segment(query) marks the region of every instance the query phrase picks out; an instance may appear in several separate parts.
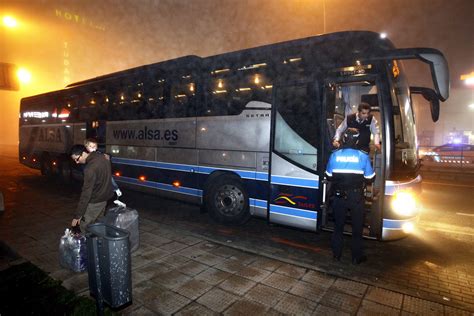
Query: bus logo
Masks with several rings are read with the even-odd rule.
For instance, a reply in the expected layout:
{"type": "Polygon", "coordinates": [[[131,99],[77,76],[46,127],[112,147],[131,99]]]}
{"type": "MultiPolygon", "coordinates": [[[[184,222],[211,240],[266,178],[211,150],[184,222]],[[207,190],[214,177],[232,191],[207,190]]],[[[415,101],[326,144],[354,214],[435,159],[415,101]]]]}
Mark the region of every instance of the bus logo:
{"type": "Polygon", "coordinates": [[[275,204],[276,204],[284,206],[294,206],[300,208],[313,209],[315,208],[315,204],[307,201],[308,197],[300,195],[296,195],[284,193],[280,193],[277,198],[274,199],[275,204]]]}

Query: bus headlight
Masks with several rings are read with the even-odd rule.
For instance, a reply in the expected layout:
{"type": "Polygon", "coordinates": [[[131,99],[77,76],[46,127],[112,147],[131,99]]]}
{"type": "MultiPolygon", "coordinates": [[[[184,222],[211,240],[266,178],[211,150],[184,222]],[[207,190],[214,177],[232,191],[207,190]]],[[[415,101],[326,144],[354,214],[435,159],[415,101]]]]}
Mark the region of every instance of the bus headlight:
{"type": "Polygon", "coordinates": [[[403,216],[412,216],[416,214],[417,210],[417,203],[415,198],[413,194],[409,192],[401,191],[400,192],[396,192],[392,199],[392,208],[396,214],[403,216]]]}
{"type": "Polygon", "coordinates": [[[404,233],[409,234],[413,232],[415,227],[413,223],[411,222],[407,222],[402,225],[402,229],[404,233]]]}

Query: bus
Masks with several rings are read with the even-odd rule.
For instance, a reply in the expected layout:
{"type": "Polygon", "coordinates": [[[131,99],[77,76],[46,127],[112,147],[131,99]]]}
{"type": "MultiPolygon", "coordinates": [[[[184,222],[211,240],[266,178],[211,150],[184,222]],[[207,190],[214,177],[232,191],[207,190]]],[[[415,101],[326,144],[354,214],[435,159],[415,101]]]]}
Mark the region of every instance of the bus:
{"type": "Polygon", "coordinates": [[[420,94],[430,103],[432,120],[438,120],[440,101],[445,101],[449,94],[448,64],[440,51],[430,48],[412,48],[396,49],[390,41],[377,33],[364,31],[347,31],[289,41],[207,57],[187,56],[122,71],[71,84],[61,90],[21,99],[20,113],[19,158],[24,165],[41,170],[45,176],[58,175],[67,181],[74,169],[67,151],[74,143],[83,143],[85,138],[95,137],[103,151],[112,154],[113,177],[121,187],[202,205],[214,220],[228,224],[242,224],[252,216],[261,217],[268,222],[311,231],[332,230],[334,226],[328,186],[324,177],[325,167],[332,148],[331,141],[338,126],[347,114],[355,110],[360,102],[368,102],[380,125],[382,151],[370,154],[377,179],[366,191],[365,237],[380,240],[393,240],[407,236],[414,228],[420,212],[417,197],[421,191],[420,163],[411,95],[420,94]],[[408,59],[418,60],[429,66],[434,88],[409,86],[402,62],[408,59]]]}

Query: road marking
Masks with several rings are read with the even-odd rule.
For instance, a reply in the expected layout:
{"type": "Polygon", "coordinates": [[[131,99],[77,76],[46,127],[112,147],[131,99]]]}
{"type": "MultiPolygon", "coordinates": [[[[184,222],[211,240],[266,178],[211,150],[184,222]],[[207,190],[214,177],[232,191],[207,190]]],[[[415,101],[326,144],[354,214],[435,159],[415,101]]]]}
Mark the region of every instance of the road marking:
{"type": "Polygon", "coordinates": [[[462,187],[474,188],[474,185],[470,185],[456,184],[443,183],[435,182],[426,181],[422,181],[422,183],[428,184],[439,185],[449,186],[462,187]]]}
{"type": "Polygon", "coordinates": [[[474,214],[462,213],[458,212],[455,214],[463,216],[467,216],[474,217],[474,214]]]}

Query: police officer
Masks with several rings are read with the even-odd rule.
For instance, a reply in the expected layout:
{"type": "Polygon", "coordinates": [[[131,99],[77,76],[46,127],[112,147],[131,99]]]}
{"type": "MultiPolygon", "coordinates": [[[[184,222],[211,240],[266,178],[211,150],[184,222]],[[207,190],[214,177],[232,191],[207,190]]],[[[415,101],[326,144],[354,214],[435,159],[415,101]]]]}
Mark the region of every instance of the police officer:
{"type": "Polygon", "coordinates": [[[373,134],[374,138],[374,145],[379,152],[381,148],[380,144],[380,140],[379,129],[377,121],[370,112],[371,108],[369,104],[363,102],[358,105],[358,112],[347,116],[337,129],[334,137],[333,144],[334,147],[339,148],[340,146],[340,139],[343,132],[348,128],[357,128],[360,134],[359,139],[358,148],[368,153],[371,151],[369,147],[371,134],[373,134]]]}
{"type": "Polygon", "coordinates": [[[352,264],[358,264],[368,259],[363,253],[362,244],[362,234],[364,218],[364,182],[370,182],[374,180],[375,174],[372,168],[368,154],[360,150],[356,149],[360,135],[359,131],[354,128],[349,128],[343,133],[342,144],[342,149],[337,150],[331,154],[326,170],[326,174],[332,183],[332,191],[335,195],[332,206],[335,222],[335,229],[333,234],[331,243],[334,259],[340,261],[343,245],[343,232],[345,219],[347,210],[351,210],[352,226],[352,264]]]}

